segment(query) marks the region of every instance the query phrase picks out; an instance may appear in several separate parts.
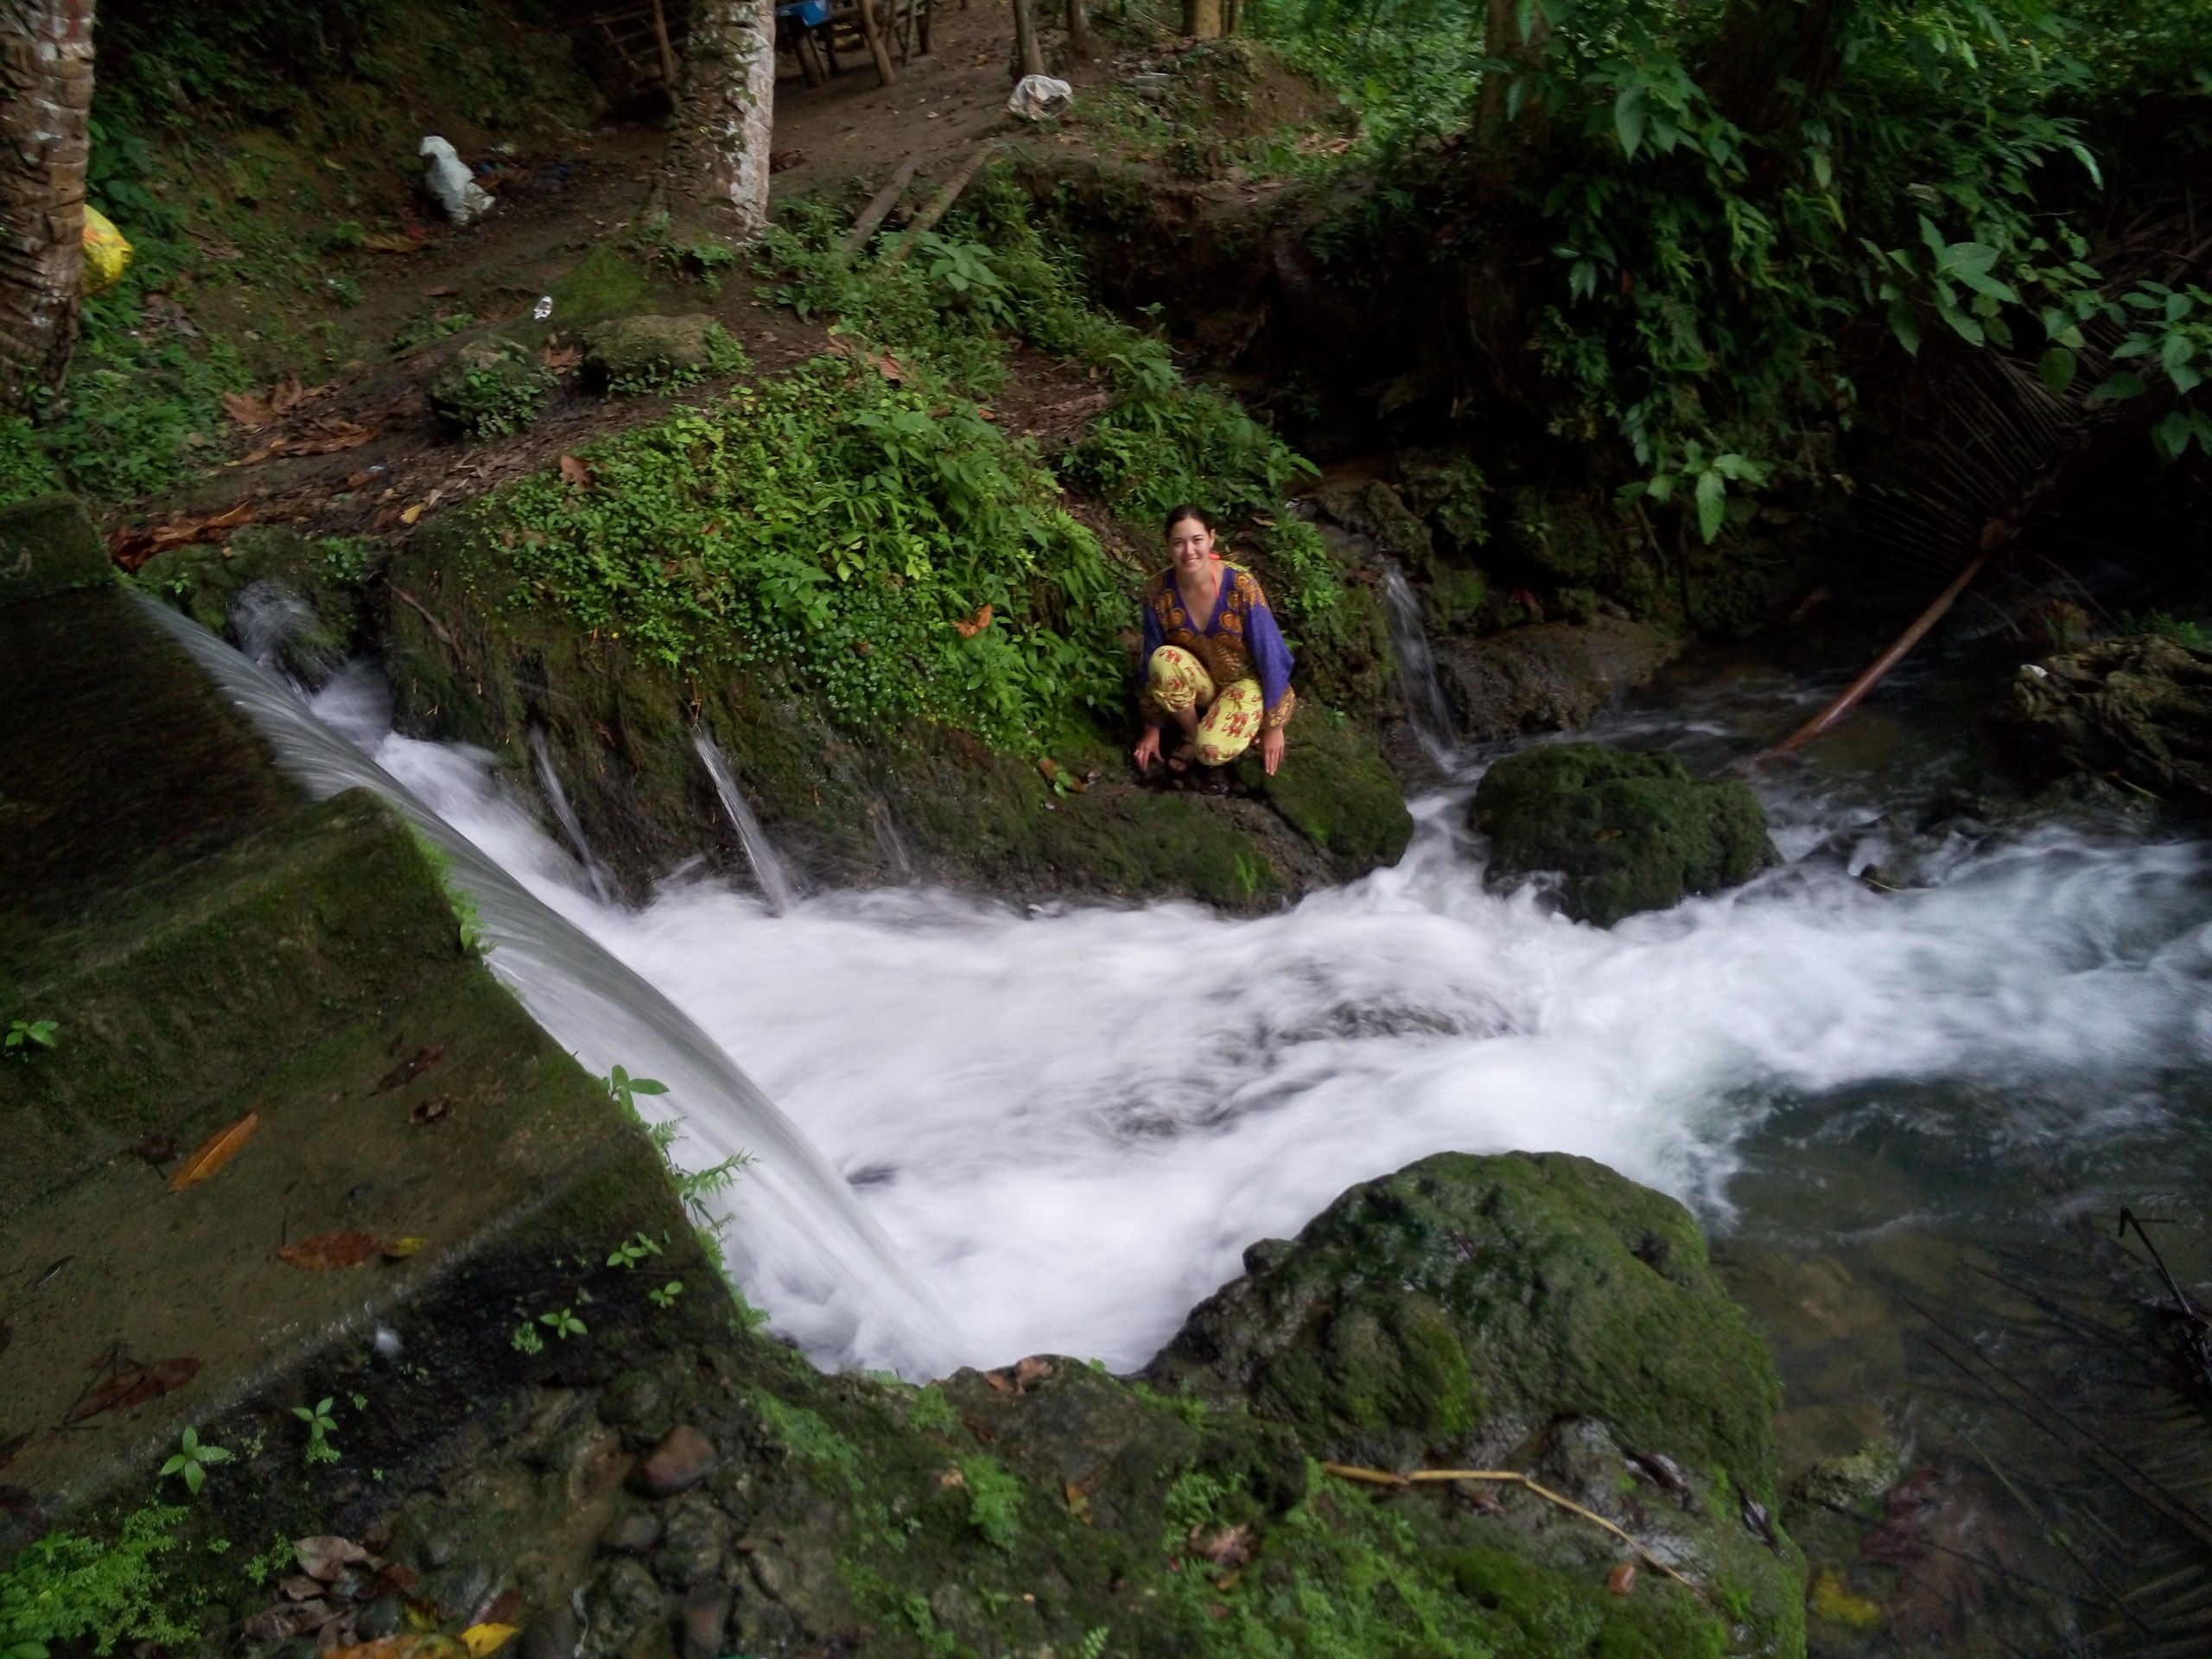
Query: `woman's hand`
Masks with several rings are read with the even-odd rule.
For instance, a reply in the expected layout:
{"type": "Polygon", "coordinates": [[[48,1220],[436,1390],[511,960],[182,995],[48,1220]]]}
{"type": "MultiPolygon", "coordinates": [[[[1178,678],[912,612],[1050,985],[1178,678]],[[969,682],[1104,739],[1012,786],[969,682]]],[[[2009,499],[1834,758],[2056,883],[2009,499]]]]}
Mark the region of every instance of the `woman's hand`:
{"type": "Polygon", "coordinates": [[[1161,729],[1156,726],[1147,726],[1133,753],[1135,763],[1141,774],[1148,772],[1151,764],[1159,758],[1160,750],[1161,729]]]}
{"type": "Polygon", "coordinates": [[[1275,774],[1285,752],[1285,729],[1280,726],[1263,730],[1261,738],[1261,754],[1265,772],[1269,777],[1275,774]]]}

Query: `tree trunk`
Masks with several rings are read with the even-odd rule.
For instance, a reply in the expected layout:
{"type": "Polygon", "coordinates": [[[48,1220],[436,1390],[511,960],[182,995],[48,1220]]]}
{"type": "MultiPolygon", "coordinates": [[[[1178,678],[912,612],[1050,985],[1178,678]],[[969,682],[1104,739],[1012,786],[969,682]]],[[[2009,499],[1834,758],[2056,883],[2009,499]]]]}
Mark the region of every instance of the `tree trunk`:
{"type": "Polygon", "coordinates": [[[0,0],[0,409],[22,409],[36,388],[60,386],[73,348],[80,301],[88,116],[93,82],[93,0],[0,0]]]}
{"type": "Polygon", "coordinates": [[[1183,15],[1183,31],[1185,35],[1199,38],[1217,38],[1224,34],[1223,0],[1184,0],[1183,15]]]}
{"type": "Polygon", "coordinates": [[[1510,90],[1516,79],[1541,67],[1549,31],[1548,22],[1540,10],[1534,12],[1530,29],[1526,38],[1520,32],[1516,0],[1488,0],[1485,19],[1484,56],[1512,65],[1511,70],[1485,69],[1480,91],[1478,130],[1487,137],[1494,136],[1507,124],[1510,90]]]}
{"type": "Polygon", "coordinates": [[[1698,78],[1716,109],[1753,136],[1764,136],[1780,130],[1798,111],[1825,95],[1842,64],[1845,35],[1858,0],[1795,0],[1795,3],[1777,4],[1770,0],[1735,0],[1726,11],[1706,62],[1699,67],[1698,78]]]}
{"type": "Polygon", "coordinates": [[[693,15],[677,109],[676,165],[682,181],[698,196],[728,203],[735,213],[740,240],[756,236],[767,222],[775,63],[773,0],[702,0],[693,15]]]}
{"type": "Polygon", "coordinates": [[[894,83],[897,77],[883,35],[881,22],[876,9],[876,0],[861,0],[859,10],[863,35],[881,86],[887,86],[894,83]]]}
{"type": "Polygon", "coordinates": [[[1067,0],[1067,22],[1071,51],[1076,58],[1084,60],[1094,60],[1097,54],[1095,40],[1090,28],[1084,0],[1067,0]]]}
{"type": "Polygon", "coordinates": [[[1012,0],[1015,28],[1018,79],[1046,73],[1040,48],[1027,0],[1012,0]]]}

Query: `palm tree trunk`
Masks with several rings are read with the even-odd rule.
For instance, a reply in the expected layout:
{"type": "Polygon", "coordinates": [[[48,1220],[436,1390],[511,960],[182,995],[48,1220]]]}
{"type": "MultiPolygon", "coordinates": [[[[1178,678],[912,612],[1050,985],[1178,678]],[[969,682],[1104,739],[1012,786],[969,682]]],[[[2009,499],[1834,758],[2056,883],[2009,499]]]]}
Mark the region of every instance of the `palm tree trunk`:
{"type": "Polygon", "coordinates": [[[727,203],[734,210],[739,240],[756,236],[767,222],[774,82],[774,0],[703,0],[693,16],[678,101],[674,162],[681,183],[700,196],[727,203]]]}
{"type": "Polygon", "coordinates": [[[1084,0],[1067,0],[1067,20],[1071,48],[1076,58],[1081,60],[1094,60],[1097,55],[1096,46],[1090,27],[1084,0]]]}
{"type": "Polygon", "coordinates": [[[79,303],[89,112],[93,81],[93,0],[0,0],[0,409],[22,409],[37,387],[60,387],[73,349],[79,303]]]}
{"type": "Polygon", "coordinates": [[[1217,38],[1224,34],[1223,0],[1183,0],[1183,32],[1185,35],[1199,38],[1217,38]]]}
{"type": "Polygon", "coordinates": [[[1045,67],[1040,46],[1027,0],[1012,0],[1014,22],[1018,79],[1044,74],[1045,67]]]}

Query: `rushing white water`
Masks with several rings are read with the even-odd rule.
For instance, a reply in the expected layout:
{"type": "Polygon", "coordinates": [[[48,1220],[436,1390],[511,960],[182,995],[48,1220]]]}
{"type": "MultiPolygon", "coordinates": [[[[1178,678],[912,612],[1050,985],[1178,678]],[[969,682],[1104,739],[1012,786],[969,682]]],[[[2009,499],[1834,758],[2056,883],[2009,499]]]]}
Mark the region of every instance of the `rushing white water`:
{"type": "Polygon", "coordinates": [[[1382,585],[1393,649],[1397,659],[1401,693],[1413,729],[1432,760],[1449,769],[1455,760],[1456,732],[1424,628],[1420,601],[1395,561],[1384,561],[1382,585]]]}
{"type": "MultiPolygon", "coordinates": [[[[856,1186],[911,1268],[960,1318],[960,1358],[986,1364],[1047,1350],[1141,1363],[1259,1236],[1291,1233],[1347,1185],[1440,1149],[1575,1151],[1721,1214],[1735,1145],[1777,1100],[1875,1081],[1957,1077],[2033,1097],[2039,1132],[2087,1136],[2145,1109],[2139,1084],[2212,1052],[2212,905],[2198,849],[2096,842],[2057,831],[1954,861],[1936,888],[1885,896],[1850,879],[1847,857],[1821,854],[1738,891],[1599,931],[1545,913],[1534,895],[1485,893],[1478,847],[1459,830],[1463,790],[1421,802],[1417,842],[1402,865],[1269,918],[1234,921],[1185,905],[1028,913],[916,888],[805,898],[783,916],[716,883],[672,885],[641,913],[602,907],[578,889],[574,868],[466,752],[386,737],[378,758],[526,885],[666,993],[757,1075],[856,1186]]],[[[688,1122],[717,1147],[732,1138],[710,1100],[677,1100],[688,1122]]]]}
{"type": "Polygon", "coordinates": [[[292,688],[168,607],[147,601],[147,613],[181,644],[270,743],[282,768],[319,798],[362,786],[385,798],[446,855],[451,877],[474,903],[492,969],[542,1026],[592,1071],[605,1074],[617,1063],[666,1083],[671,1093],[647,1104],[681,1103],[687,1134],[677,1151],[696,1166],[744,1151],[758,1160],[726,1205],[724,1247],[741,1281],[787,1332],[828,1363],[862,1363],[934,1376],[960,1351],[960,1342],[931,1292],[912,1274],[821,1154],[717,1044],[666,997],[535,895],[533,889],[561,896],[571,915],[593,915],[596,903],[578,888],[584,873],[512,804],[493,799],[482,756],[385,739],[389,723],[379,675],[359,670],[338,677],[308,710],[292,688]],[[488,812],[503,815],[499,836],[456,830],[488,812]]]}
{"type": "Polygon", "coordinates": [[[702,730],[694,734],[694,747],[714,784],[719,802],[730,820],[770,910],[779,915],[788,912],[798,894],[798,883],[774,847],[745,797],[723,753],[712,736],[702,730]]]}
{"type": "Polygon", "coordinates": [[[617,894],[613,882],[591,848],[580,821],[566,795],[552,762],[548,740],[543,729],[534,725],[528,728],[526,741],[534,762],[539,785],[558,823],[577,858],[594,897],[603,904],[613,902],[617,894]]]}

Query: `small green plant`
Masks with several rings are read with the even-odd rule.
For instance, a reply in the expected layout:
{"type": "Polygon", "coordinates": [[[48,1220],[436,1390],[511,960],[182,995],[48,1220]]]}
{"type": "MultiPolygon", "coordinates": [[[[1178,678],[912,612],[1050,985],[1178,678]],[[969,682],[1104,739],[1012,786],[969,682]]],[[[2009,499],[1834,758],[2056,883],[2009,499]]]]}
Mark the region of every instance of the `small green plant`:
{"type": "Polygon", "coordinates": [[[1102,1625],[1089,1631],[1073,1650],[1073,1659],[1102,1659],[1110,1632],[1110,1627],[1102,1625]]]}
{"type": "Polygon", "coordinates": [[[962,1459],[958,1465],[969,1497],[969,1522],[988,1543],[1003,1551],[1010,1551],[1018,1539],[1022,1486],[1019,1479],[992,1457],[981,1455],[962,1459]]]}
{"type": "Polygon", "coordinates": [[[651,1256],[657,1256],[662,1253],[660,1245],[642,1230],[616,1247],[607,1258],[606,1265],[628,1269],[651,1256]]]}
{"type": "Polygon", "coordinates": [[[666,1084],[650,1077],[634,1077],[626,1071],[625,1067],[617,1064],[602,1081],[613,1102],[634,1121],[642,1122],[635,1106],[635,1096],[642,1095],[651,1096],[669,1093],[666,1084]]]}
{"type": "Polygon", "coordinates": [[[178,1450],[162,1465],[159,1478],[180,1477],[189,1493],[197,1495],[206,1480],[207,1466],[232,1460],[232,1452],[222,1447],[200,1442],[195,1427],[188,1426],[182,1430],[178,1450]]]}
{"type": "Polygon", "coordinates": [[[11,1020],[4,1039],[0,1039],[0,1052],[27,1061],[40,1049],[51,1050],[57,1046],[58,1023],[51,1019],[31,1021],[17,1019],[11,1020]]]}
{"type": "Polygon", "coordinates": [[[588,1327],[575,1314],[572,1307],[561,1310],[542,1313],[538,1317],[538,1323],[549,1328],[556,1338],[565,1341],[570,1338],[585,1334],[588,1327]]]}
{"type": "Polygon", "coordinates": [[[0,416],[0,506],[60,491],[65,484],[32,423],[22,416],[0,416]]]}
{"type": "Polygon", "coordinates": [[[303,1453],[303,1459],[308,1465],[338,1462],[340,1454],[327,1438],[338,1427],[334,1415],[334,1397],[326,1396],[313,1407],[297,1406],[291,1408],[292,1414],[308,1425],[308,1440],[303,1453]]]}
{"type": "Polygon", "coordinates": [[[2162,635],[2193,651],[2212,652],[2212,630],[2194,620],[2177,617],[2162,609],[2154,610],[2125,619],[2129,632],[2162,635]]]}
{"type": "Polygon", "coordinates": [[[682,1280],[671,1280],[662,1286],[648,1293],[649,1299],[656,1306],[664,1310],[671,1309],[685,1288],[682,1280]]]}
{"type": "Polygon", "coordinates": [[[949,1435],[957,1431],[960,1427],[958,1415],[942,1389],[932,1384],[918,1389],[911,1401],[909,1416],[912,1426],[921,1432],[949,1435]]]}
{"type": "Polygon", "coordinates": [[[262,1553],[248,1560],[240,1570],[250,1583],[257,1587],[290,1570],[296,1562],[296,1553],[289,1540],[279,1537],[273,1540],[262,1553]]]}
{"type": "Polygon", "coordinates": [[[417,348],[474,326],[477,320],[473,313],[459,311],[412,321],[404,326],[395,335],[390,349],[392,355],[402,356],[417,348]]]}
{"type": "Polygon", "coordinates": [[[120,1641],[147,1642],[174,1647],[192,1643],[198,1635],[169,1592],[156,1558],[178,1547],[177,1533],[185,1512],[177,1507],[150,1503],[129,1515],[111,1544],[63,1529],[53,1531],[32,1543],[0,1571],[0,1659],[48,1659],[51,1643],[89,1641],[90,1651],[106,1656],[120,1641]]]}
{"type": "Polygon", "coordinates": [[[1173,1537],[1180,1538],[1192,1531],[1215,1523],[1220,1517],[1224,1503],[1231,1494],[1231,1488],[1217,1478],[1198,1471],[1190,1471],[1179,1477],[1170,1486],[1166,1501],[1166,1516],[1173,1537]]]}
{"type": "Polygon", "coordinates": [[[516,1327],[511,1337],[511,1347],[517,1351],[526,1355],[534,1356],[543,1352],[545,1346],[544,1340],[533,1324],[526,1320],[516,1327]]]}
{"type": "Polygon", "coordinates": [[[535,421],[555,383],[550,371],[518,341],[499,339],[467,345],[432,382],[429,399],[440,417],[470,438],[480,440],[523,431],[535,421]]]}

